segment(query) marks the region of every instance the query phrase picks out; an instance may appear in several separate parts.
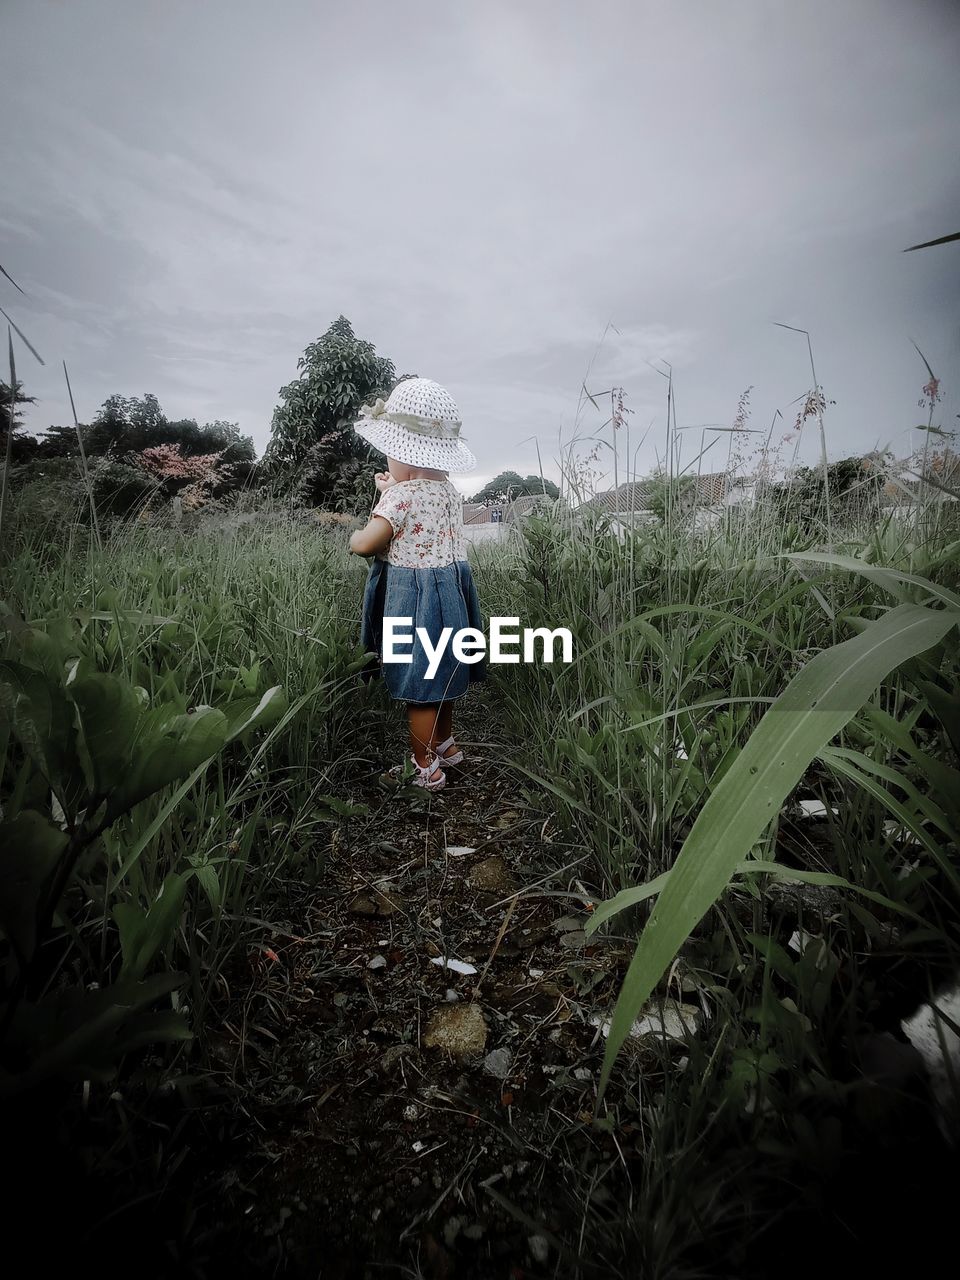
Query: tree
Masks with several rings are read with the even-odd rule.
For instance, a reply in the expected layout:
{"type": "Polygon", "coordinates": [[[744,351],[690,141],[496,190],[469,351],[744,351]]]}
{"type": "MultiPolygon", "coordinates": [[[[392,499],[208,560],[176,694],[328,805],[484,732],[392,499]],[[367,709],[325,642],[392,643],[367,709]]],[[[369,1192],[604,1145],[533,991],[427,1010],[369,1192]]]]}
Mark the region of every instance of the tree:
{"type": "Polygon", "coordinates": [[[559,489],[554,483],[539,476],[529,475],[523,478],[515,471],[504,471],[494,478],[468,501],[475,503],[481,503],[487,506],[511,501],[521,496],[546,496],[553,499],[559,499],[559,489]]]}
{"type": "Polygon", "coordinates": [[[643,482],[646,495],[646,507],[663,522],[671,509],[686,514],[690,509],[696,490],[696,478],[690,475],[669,475],[662,466],[656,470],[647,480],[643,482]]]}
{"type": "Polygon", "coordinates": [[[373,472],[384,467],[383,455],[375,453],[357,436],[351,425],[363,404],[381,396],[385,398],[397,381],[392,361],[377,355],[372,344],[357,338],[349,321],[342,314],[315,343],[309,345],[298,361],[299,378],[282,388],[271,426],[271,439],[264,456],[264,464],[272,482],[281,493],[295,491],[298,499],[316,505],[324,504],[355,511],[368,501],[373,472]]]}
{"type": "MultiPolygon", "coordinates": [[[[853,518],[862,510],[874,510],[887,480],[890,460],[886,456],[874,454],[866,457],[850,457],[827,464],[827,475],[831,511],[841,518],[853,518]]],[[[768,492],[787,518],[804,527],[819,527],[823,520],[826,507],[823,469],[819,467],[795,467],[784,482],[769,486],[768,492]]]]}
{"type": "MultiPolygon", "coordinates": [[[[13,438],[11,442],[11,462],[18,463],[28,461],[35,455],[37,448],[37,440],[31,435],[22,433],[23,424],[22,415],[17,408],[18,404],[36,404],[36,397],[23,394],[23,384],[18,378],[12,406],[13,438]]],[[[9,384],[0,379],[0,464],[6,459],[7,436],[11,419],[11,397],[9,384]]]]}

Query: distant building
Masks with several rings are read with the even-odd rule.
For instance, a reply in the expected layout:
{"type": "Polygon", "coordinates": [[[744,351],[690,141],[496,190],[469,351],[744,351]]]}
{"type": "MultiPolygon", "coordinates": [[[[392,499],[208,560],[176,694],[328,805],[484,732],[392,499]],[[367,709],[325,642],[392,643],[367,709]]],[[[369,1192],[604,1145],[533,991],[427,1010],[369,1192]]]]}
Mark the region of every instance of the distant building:
{"type": "Polygon", "coordinates": [[[531,512],[551,508],[556,500],[542,494],[520,496],[512,501],[488,505],[464,502],[462,508],[464,525],[480,525],[494,523],[516,523],[531,512]]]}
{"type": "MultiPolygon", "coordinates": [[[[662,483],[654,478],[622,483],[615,488],[597,493],[577,508],[579,512],[603,514],[608,517],[610,528],[618,534],[629,528],[659,521],[656,499],[662,483]]],[[[677,503],[680,513],[694,515],[697,526],[708,526],[717,522],[725,508],[754,502],[755,484],[752,480],[739,478],[722,472],[689,477],[690,482],[684,488],[677,503]]]]}
{"type": "Polygon", "coordinates": [[[481,541],[498,540],[509,536],[511,529],[516,528],[526,517],[535,512],[552,508],[556,500],[543,494],[533,495],[523,495],[509,502],[488,505],[466,502],[462,505],[464,535],[472,545],[481,541]]]}

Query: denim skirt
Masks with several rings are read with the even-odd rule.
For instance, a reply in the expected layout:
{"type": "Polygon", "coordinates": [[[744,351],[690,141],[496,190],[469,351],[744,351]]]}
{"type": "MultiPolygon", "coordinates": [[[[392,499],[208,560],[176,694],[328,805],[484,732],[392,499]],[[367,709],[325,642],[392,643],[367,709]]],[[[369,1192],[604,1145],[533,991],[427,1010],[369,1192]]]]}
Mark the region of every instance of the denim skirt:
{"type": "Polygon", "coordinates": [[[360,644],[372,657],[365,676],[382,674],[388,691],[393,698],[415,704],[444,702],[462,697],[470,683],[485,679],[486,658],[470,664],[460,662],[453,654],[452,640],[458,631],[469,627],[482,630],[479,602],[469,562],[460,560],[439,568],[410,568],[391,565],[376,559],[369,569],[363,602],[360,644]],[[394,652],[413,657],[410,663],[382,663],[383,616],[413,619],[412,623],[394,627],[394,652]],[[434,648],[444,628],[453,628],[434,675],[426,677],[430,658],[416,633],[422,627],[434,648]],[[402,643],[399,637],[412,633],[413,640],[402,643]]]}

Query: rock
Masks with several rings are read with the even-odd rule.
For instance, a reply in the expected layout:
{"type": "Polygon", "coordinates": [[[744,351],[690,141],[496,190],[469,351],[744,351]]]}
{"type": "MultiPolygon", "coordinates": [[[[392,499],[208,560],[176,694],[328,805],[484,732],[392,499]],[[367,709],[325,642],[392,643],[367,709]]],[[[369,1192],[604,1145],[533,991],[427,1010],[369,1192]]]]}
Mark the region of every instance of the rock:
{"type": "Polygon", "coordinates": [[[556,920],[553,925],[554,930],[560,933],[570,932],[576,930],[582,930],[584,921],[580,918],[570,915],[566,915],[556,920]]]}
{"type": "Polygon", "coordinates": [[[702,1018],[701,1011],[694,1006],[666,998],[663,1002],[662,1018],[659,1007],[651,1003],[646,1014],[634,1026],[632,1034],[639,1036],[651,1035],[669,1039],[684,1040],[697,1030],[702,1018]]]}
{"type": "Polygon", "coordinates": [[[367,965],[367,970],[375,971],[385,969],[387,965],[387,960],[383,955],[379,954],[373,956],[367,965]]]}
{"type": "MultiPolygon", "coordinates": [[[[642,1009],[643,1016],[633,1023],[629,1033],[631,1039],[640,1039],[649,1036],[682,1041],[697,1030],[703,1018],[701,1010],[697,1007],[668,998],[662,1001],[662,1015],[659,1001],[651,1001],[642,1009]]],[[[589,1020],[592,1025],[598,1027],[604,1037],[609,1036],[611,1021],[592,1014],[589,1020]]]]}
{"type": "Polygon", "coordinates": [[[444,1243],[448,1249],[453,1249],[455,1245],[457,1237],[465,1224],[467,1218],[460,1216],[454,1216],[449,1219],[444,1227],[444,1243]]]}
{"type": "Polygon", "coordinates": [[[512,1059],[512,1055],[508,1049],[502,1047],[493,1050],[485,1057],[483,1065],[485,1071],[497,1078],[503,1080],[508,1077],[512,1059]]]}
{"type": "Polygon", "coordinates": [[[402,903],[400,899],[383,891],[374,889],[370,891],[362,891],[353,898],[348,907],[348,911],[352,914],[370,918],[380,918],[389,916],[402,909],[402,903]]]}
{"type": "Polygon", "coordinates": [[[407,1043],[402,1043],[389,1046],[378,1062],[378,1070],[385,1074],[393,1070],[402,1058],[408,1056],[415,1057],[418,1051],[415,1045],[407,1043]]]}
{"type": "Polygon", "coordinates": [[[403,1116],[404,1120],[408,1122],[413,1122],[418,1118],[419,1110],[415,1104],[410,1104],[404,1109],[403,1116]]]}
{"type": "Polygon", "coordinates": [[[524,950],[535,947],[552,936],[552,931],[547,927],[535,927],[528,930],[522,930],[519,935],[515,934],[510,935],[515,945],[524,950]]]}
{"type": "Polygon", "coordinates": [[[446,1004],[435,1012],[431,1017],[423,1037],[425,1047],[442,1049],[462,1059],[476,1058],[482,1054],[487,1041],[487,1027],[482,1012],[476,1004],[446,1004]]]}
{"type": "Polygon", "coordinates": [[[537,1265],[545,1265],[549,1257],[549,1241],[542,1235],[533,1235],[528,1238],[528,1245],[531,1256],[537,1265]]]}
{"type": "Polygon", "coordinates": [[[477,973],[477,969],[472,963],[444,956],[431,957],[431,962],[449,971],[455,972],[462,975],[471,975],[477,973]]]}
{"type": "Polygon", "coordinates": [[[471,870],[468,877],[468,883],[472,888],[489,891],[510,892],[516,887],[516,882],[503,858],[497,854],[475,865],[471,870]]]}
{"type": "Polygon", "coordinates": [[[579,928],[575,930],[563,933],[560,939],[560,945],[566,949],[575,950],[581,949],[586,945],[588,940],[586,934],[583,930],[579,928]]]}

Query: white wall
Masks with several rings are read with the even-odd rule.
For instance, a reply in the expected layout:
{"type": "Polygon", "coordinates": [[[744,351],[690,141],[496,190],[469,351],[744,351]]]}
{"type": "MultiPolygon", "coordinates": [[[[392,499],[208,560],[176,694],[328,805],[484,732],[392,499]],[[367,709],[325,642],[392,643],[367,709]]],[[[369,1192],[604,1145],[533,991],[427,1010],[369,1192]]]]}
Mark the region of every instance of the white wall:
{"type": "Polygon", "coordinates": [[[498,542],[508,537],[509,527],[502,523],[485,523],[479,524],[463,525],[462,530],[465,541],[470,545],[476,545],[482,542],[498,542]]]}

